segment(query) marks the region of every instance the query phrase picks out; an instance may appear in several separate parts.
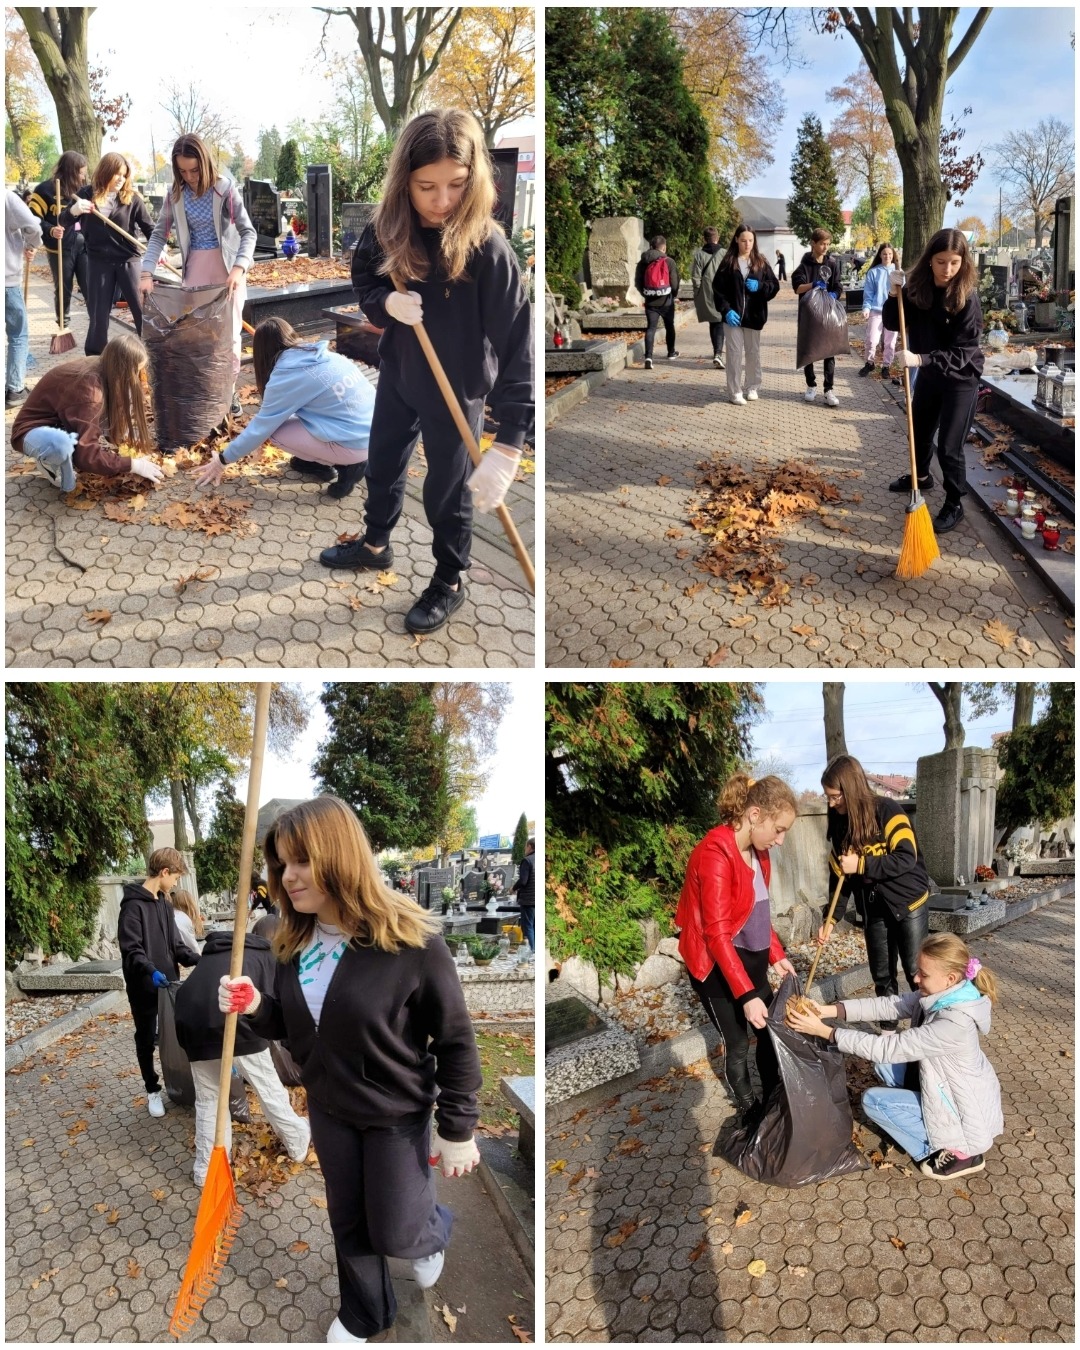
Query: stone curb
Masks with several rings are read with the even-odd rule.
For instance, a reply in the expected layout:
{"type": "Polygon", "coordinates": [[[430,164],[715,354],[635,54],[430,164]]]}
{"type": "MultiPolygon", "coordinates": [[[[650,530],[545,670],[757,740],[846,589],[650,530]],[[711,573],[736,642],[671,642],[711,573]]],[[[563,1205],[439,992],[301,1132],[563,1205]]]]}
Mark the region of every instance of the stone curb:
{"type": "Polygon", "coordinates": [[[500,1176],[485,1157],[485,1150],[492,1148],[498,1141],[481,1140],[478,1174],[512,1244],[520,1257],[531,1278],[535,1278],[535,1262],[534,1235],[525,1216],[532,1208],[532,1202],[512,1178],[500,1176]]]}
{"type": "Polygon", "coordinates": [[[127,1006],[126,992],[115,990],[102,995],[83,1007],[65,1015],[54,1022],[39,1028],[7,1046],[5,1050],[5,1071],[17,1066],[39,1051],[51,1045],[64,1036],[79,1029],[84,1023],[99,1015],[127,1006]]]}
{"type": "MultiPolygon", "coordinates": [[[[547,1125],[557,1124],[583,1109],[591,1109],[634,1088],[642,1082],[711,1055],[720,1042],[719,1034],[711,1024],[704,1024],[640,1052],[640,1069],[556,1103],[547,1103],[547,1125]]],[[[862,965],[814,982],[823,1001],[829,1002],[865,987],[871,982],[868,965],[862,965]]],[[[972,936],[981,937],[1038,909],[1074,893],[1074,881],[1012,904],[1005,919],[979,930],[972,936]]]]}

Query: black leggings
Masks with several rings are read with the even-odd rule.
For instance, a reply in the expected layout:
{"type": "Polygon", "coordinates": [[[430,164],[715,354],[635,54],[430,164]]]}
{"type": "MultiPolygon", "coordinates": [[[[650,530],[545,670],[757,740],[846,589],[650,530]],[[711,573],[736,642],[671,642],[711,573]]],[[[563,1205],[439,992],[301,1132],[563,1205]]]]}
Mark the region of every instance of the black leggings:
{"type": "Polygon", "coordinates": [[[918,476],[923,477],[929,473],[934,453],[933,438],[937,434],[937,455],[942,472],[946,500],[955,504],[966,494],[965,444],[974,417],[979,384],[978,378],[954,381],[931,365],[920,367],[912,399],[912,415],[918,476]]]}
{"type": "Polygon", "coordinates": [[[162,1085],[155,1068],[154,1053],[157,1036],[157,1007],[156,1002],[152,1007],[130,1004],[134,1026],[134,1036],[137,1059],[147,1094],[161,1091],[162,1085]]]}
{"type": "Polygon", "coordinates": [[[897,959],[898,955],[904,970],[910,991],[916,988],[914,977],[917,967],[919,948],[928,931],[928,902],[904,918],[897,918],[886,903],[870,901],[866,909],[864,923],[869,968],[877,996],[898,995],[897,959]]]}
{"type": "MultiPolygon", "coordinates": [[[[746,1104],[754,1096],[748,1064],[749,1044],[748,1025],[741,1005],[735,998],[719,969],[715,966],[702,982],[690,976],[691,983],[711,1021],[722,1036],[725,1046],[725,1071],[727,1080],[737,1104],[746,1104]]],[[[763,1100],[767,1100],[780,1077],[770,1033],[765,1029],[755,1032],[757,1039],[757,1065],[762,1087],[763,1100]]],[[[736,949],[756,994],[768,1007],[774,997],[768,982],[768,951],[752,952],[736,949]]]]}
{"type": "Polygon", "coordinates": [[[86,356],[100,355],[109,340],[110,316],[117,287],[128,305],[137,331],[141,336],[142,312],[138,286],[140,268],[139,258],[134,257],[123,263],[108,261],[96,255],[89,255],[86,298],[89,315],[89,324],[84,349],[86,356]]]}

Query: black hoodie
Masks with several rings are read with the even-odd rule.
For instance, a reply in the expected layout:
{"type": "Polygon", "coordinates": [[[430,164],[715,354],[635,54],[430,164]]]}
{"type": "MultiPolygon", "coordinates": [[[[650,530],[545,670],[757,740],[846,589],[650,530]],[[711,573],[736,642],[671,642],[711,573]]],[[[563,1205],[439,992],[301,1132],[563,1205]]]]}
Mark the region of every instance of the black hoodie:
{"type": "Polygon", "coordinates": [[[122,965],[129,1001],[147,1010],[157,1007],[157,991],[153,983],[153,973],[158,970],[172,982],[179,978],[178,965],[195,966],[201,957],[184,943],[175,924],[172,906],[163,895],[154,895],[140,883],[129,883],[124,886],[118,921],[118,939],[122,957],[122,965]]]}
{"type": "Polygon", "coordinates": [[[656,249],[649,248],[642,255],[637,265],[635,276],[635,287],[645,297],[645,307],[649,309],[666,309],[669,305],[673,305],[678,296],[680,284],[680,279],[676,263],[667,253],[663,253],[656,249]],[[662,257],[667,259],[669,272],[670,291],[665,294],[646,294],[644,281],[645,271],[650,263],[662,257]]]}
{"type": "MultiPolygon", "coordinates": [[[[226,1018],[218,1007],[218,988],[221,977],[229,974],[232,944],[232,931],[213,931],[207,936],[199,968],[185,980],[176,994],[175,1007],[176,1031],[178,1041],[191,1061],[220,1059],[226,1018]]],[[[277,963],[271,952],[269,940],[248,933],[244,945],[243,972],[262,993],[273,993],[277,963]]],[[[269,1042],[255,1034],[248,1018],[239,1018],[237,1022],[235,1055],[256,1054],[268,1048],[269,1042]]]]}

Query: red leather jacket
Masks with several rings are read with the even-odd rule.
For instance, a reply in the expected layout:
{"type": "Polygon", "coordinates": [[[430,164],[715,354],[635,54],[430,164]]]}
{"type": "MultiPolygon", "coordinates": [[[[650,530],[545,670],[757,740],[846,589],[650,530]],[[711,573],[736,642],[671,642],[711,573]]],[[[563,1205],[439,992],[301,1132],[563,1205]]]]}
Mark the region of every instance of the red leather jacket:
{"type": "MultiPolygon", "coordinates": [[[[732,940],[748,920],[754,903],[753,874],[742,857],[731,826],[719,826],[708,833],[691,854],[675,918],[676,926],[680,927],[679,950],[690,972],[697,980],[705,980],[715,963],[737,1000],[743,1001],[754,996],[754,989],[732,940]]],[[[784,949],[770,924],[769,964],[773,964],[785,957],[784,949]]],[[[770,864],[767,852],[756,852],[767,888],[770,877],[770,864]]]]}

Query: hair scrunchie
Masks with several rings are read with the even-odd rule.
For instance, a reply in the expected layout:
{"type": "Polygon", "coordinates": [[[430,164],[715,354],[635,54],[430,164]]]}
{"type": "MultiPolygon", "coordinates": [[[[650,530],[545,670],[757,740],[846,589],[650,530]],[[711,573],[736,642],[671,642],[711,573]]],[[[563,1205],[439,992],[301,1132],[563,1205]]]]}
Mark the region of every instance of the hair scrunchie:
{"type": "Polygon", "coordinates": [[[968,963],[965,971],[965,975],[968,980],[973,980],[982,967],[981,963],[978,958],[972,957],[968,963]]]}

